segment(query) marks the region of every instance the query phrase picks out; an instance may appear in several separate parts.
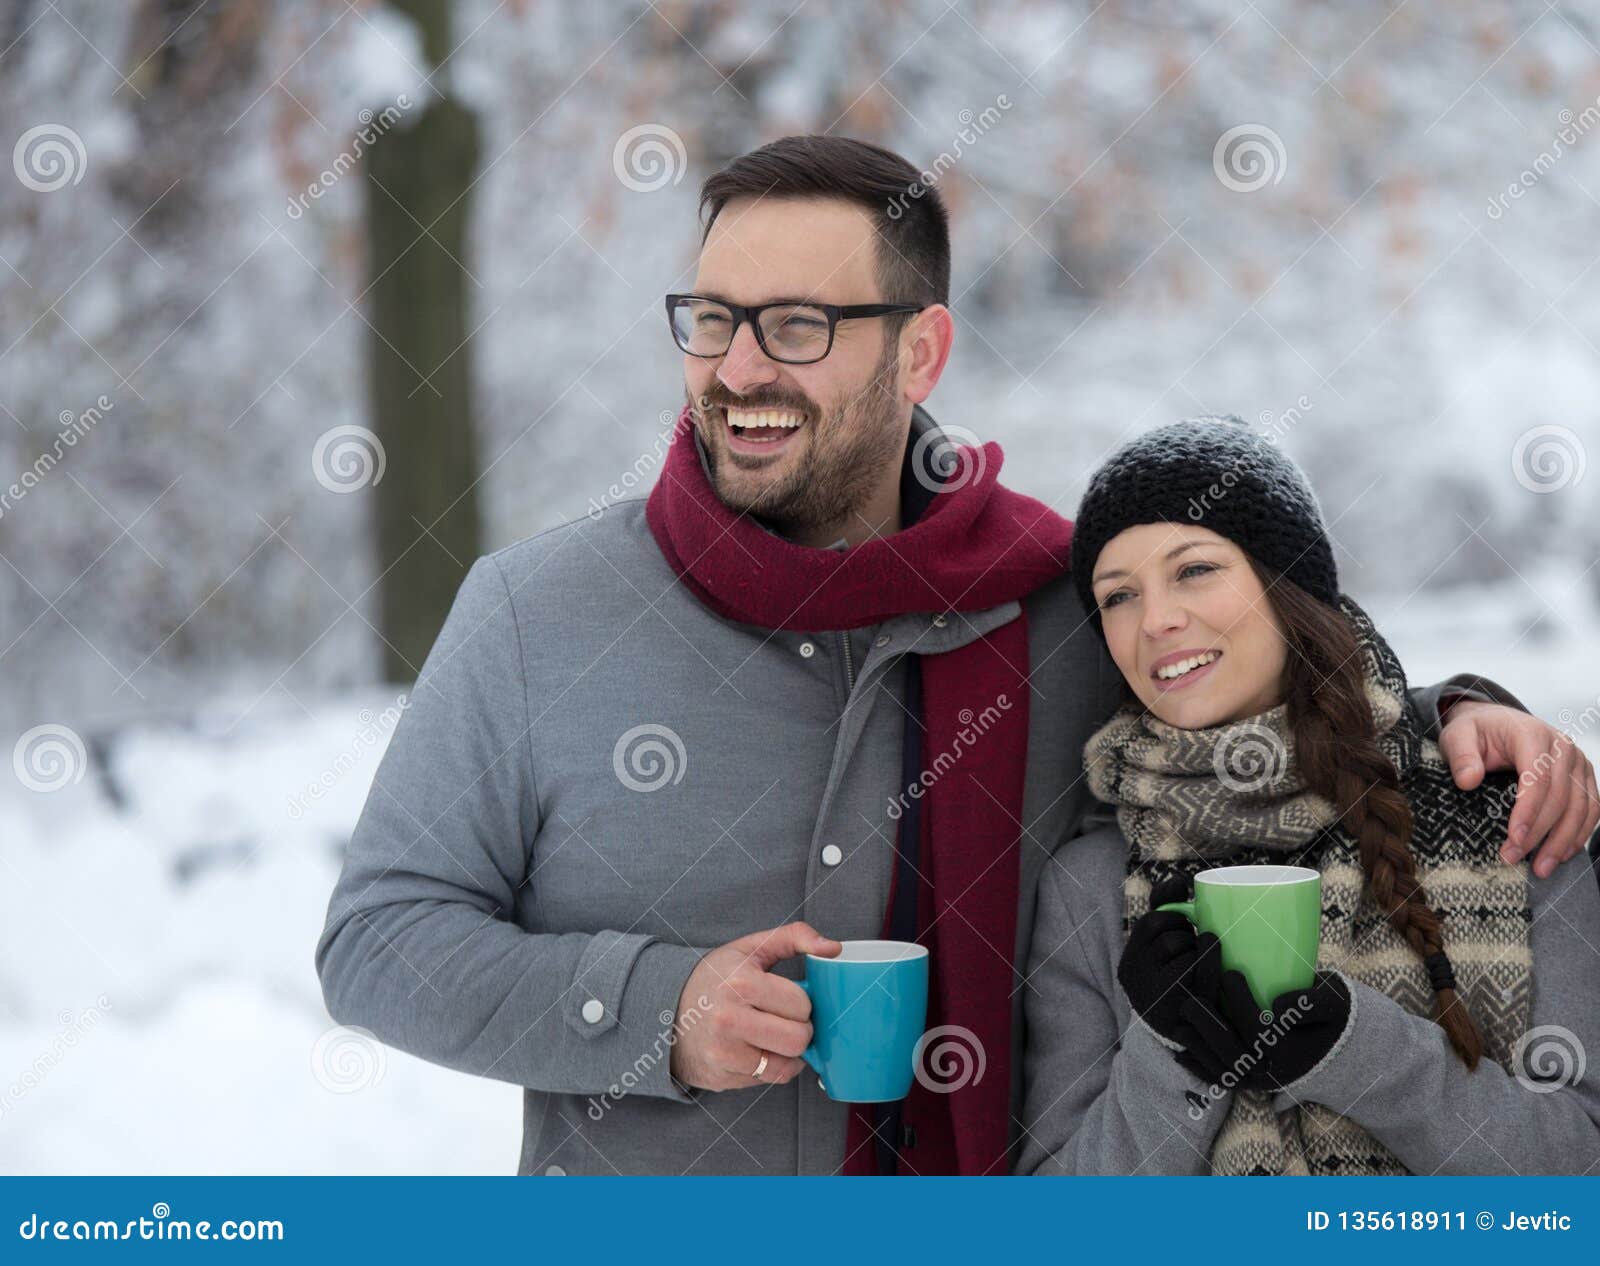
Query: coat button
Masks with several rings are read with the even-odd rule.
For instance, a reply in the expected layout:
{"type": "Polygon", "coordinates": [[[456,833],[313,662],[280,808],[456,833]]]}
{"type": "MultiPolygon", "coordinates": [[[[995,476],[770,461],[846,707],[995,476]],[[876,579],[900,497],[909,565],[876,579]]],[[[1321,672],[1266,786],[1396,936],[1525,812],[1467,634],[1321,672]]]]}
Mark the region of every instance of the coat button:
{"type": "Polygon", "coordinates": [[[821,852],[821,860],[825,865],[830,867],[838,865],[843,859],[842,849],[834,844],[827,844],[821,852]]]}
{"type": "Polygon", "coordinates": [[[888,646],[892,640],[890,635],[885,634],[879,636],[875,641],[874,645],[880,648],[888,646]]]}
{"type": "Polygon", "coordinates": [[[942,628],[946,626],[948,622],[948,617],[944,614],[937,614],[932,617],[932,624],[936,627],[942,628]]]}
{"type": "Polygon", "coordinates": [[[566,1176],[566,1170],[562,1167],[554,1164],[547,1167],[545,1172],[546,1176],[566,1176]]]}
{"type": "Polygon", "coordinates": [[[804,658],[811,658],[815,653],[815,645],[809,641],[803,641],[799,647],[799,653],[804,658]]]}
{"type": "Polygon", "coordinates": [[[597,1024],[604,1018],[605,1010],[603,1003],[596,999],[590,999],[583,1004],[581,1011],[582,1018],[589,1024],[597,1024]]]}

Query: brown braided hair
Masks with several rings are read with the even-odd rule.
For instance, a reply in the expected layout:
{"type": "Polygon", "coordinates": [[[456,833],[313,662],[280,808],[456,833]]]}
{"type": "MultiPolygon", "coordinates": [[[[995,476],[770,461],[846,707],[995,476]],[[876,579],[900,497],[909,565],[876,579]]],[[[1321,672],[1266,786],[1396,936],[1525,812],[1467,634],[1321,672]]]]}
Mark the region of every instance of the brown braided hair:
{"type": "MultiPolygon", "coordinates": [[[[1409,844],[1414,819],[1394,765],[1376,743],[1376,725],[1365,689],[1364,669],[1355,632],[1344,615],[1250,558],[1289,643],[1282,690],[1298,766],[1310,790],[1335,805],[1341,826],[1356,840],[1367,885],[1394,928],[1424,963],[1444,950],[1440,916],[1428,903],[1409,844]]],[[[1456,988],[1436,986],[1434,1017],[1467,1069],[1475,1069],[1483,1052],[1483,1040],[1456,988]]]]}

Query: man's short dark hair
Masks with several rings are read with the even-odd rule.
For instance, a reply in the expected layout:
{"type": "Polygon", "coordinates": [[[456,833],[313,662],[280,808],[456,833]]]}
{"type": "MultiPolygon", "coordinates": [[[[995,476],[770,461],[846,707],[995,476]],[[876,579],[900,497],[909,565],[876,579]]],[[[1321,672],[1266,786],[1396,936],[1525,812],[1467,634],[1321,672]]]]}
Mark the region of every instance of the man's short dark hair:
{"type": "Polygon", "coordinates": [[[870,214],[878,237],[877,274],[883,301],[928,305],[948,303],[950,263],[948,215],[937,191],[921,184],[921,173],[903,158],[884,148],[851,138],[822,135],[796,135],[782,138],[737,158],[705,181],[700,194],[700,213],[705,222],[702,245],[727,201],[741,197],[832,197],[859,206],[870,214]]]}

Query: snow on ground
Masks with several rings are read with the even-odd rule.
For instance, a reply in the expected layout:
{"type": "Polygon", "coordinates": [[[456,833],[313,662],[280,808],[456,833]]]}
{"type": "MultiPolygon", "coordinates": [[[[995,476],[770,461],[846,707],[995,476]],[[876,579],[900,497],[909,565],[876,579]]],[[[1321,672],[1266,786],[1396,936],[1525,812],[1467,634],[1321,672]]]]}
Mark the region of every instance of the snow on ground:
{"type": "Polygon", "coordinates": [[[231,730],[219,719],[195,727],[129,728],[112,748],[111,773],[120,812],[93,771],[74,786],[47,794],[29,792],[7,777],[0,812],[0,1015],[0,1173],[511,1173],[521,1132],[518,1088],[436,1067],[393,1050],[344,1043],[323,1006],[312,959],[345,840],[355,823],[389,731],[378,722],[395,698],[372,692],[327,699],[310,713],[255,707],[231,730]],[[313,801],[305,789],[336,769],[327,795],[313,801]]]}
{"type": "MultiPolygon", "coordinates": [[[[216,701],[183,723],[126,728],[110,745],[106,772],[47,795],[0,783],[0,1137],[0,1173],[511,1173],[515,1169],[521,1117],[517,1088],[438,1068],[395,1051],[344,1042],[324,1009],[311,958],[345,841],[356,819],[391,726],[383,719],[395,696],[371,691],[327,697],[310,711],[245,699],[216,701]],[[318,799],[305,794],[326,775],[329,787],[318,799]]],[[[1466,669],[1493,676],[1543,716],[1563,723],[1600,760],[1600,621],[1589,577],[1571,567],[1473,590],[1374,596],[1364,601],[1418,683],[1466,669]]]]}

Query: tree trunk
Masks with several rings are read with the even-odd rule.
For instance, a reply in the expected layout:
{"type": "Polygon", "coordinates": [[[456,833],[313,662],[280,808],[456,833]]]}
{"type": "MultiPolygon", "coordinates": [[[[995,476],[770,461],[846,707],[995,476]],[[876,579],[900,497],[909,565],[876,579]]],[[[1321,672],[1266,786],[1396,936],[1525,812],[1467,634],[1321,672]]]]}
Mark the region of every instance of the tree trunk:
{"type": "MultiPolygon", "coordinates": [[[[478,126],[471,112],[447,96],[432,99],[419,119],[405,119],[382,134],[367,151],[365,166],[370,290],[366,299],[372,411],[387,466],[375,487],[381,630],[386,680],[414,680],[446,616],[458,585],[481,550],[476,482],[479,472],[471,396],[465,263],[469,189],[479,158],[478,126]]],[[[448,47],[448,7],[414,0],[397,6],[422,23],[428,48],[448,47]]]]}

